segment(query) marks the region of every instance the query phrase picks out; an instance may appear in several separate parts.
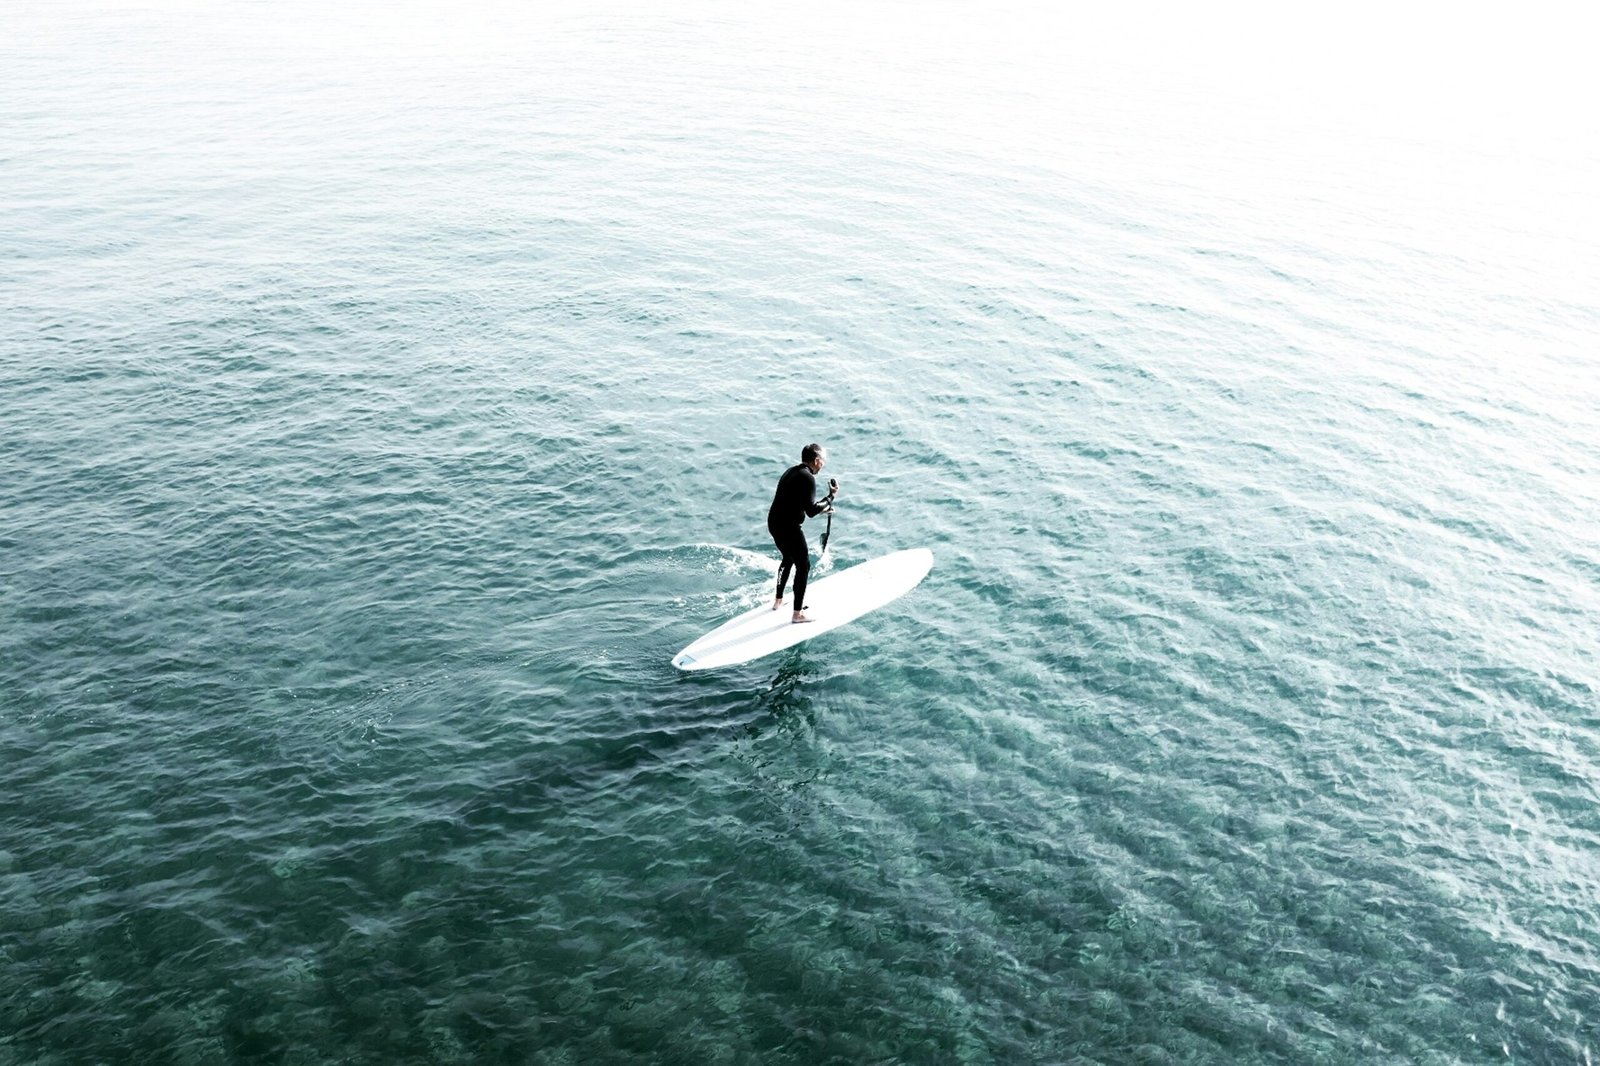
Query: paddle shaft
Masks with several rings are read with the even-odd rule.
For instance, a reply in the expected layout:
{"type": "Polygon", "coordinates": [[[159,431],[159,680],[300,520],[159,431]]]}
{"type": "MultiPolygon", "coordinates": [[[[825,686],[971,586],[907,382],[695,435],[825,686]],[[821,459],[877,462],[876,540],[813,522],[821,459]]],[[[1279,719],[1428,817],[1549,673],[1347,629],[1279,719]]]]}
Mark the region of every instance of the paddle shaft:
{"type": "Polygon", "coordinates": [[[839,486],[835,479],[829,479],[830,492],[827,498],[828,508],[828,522],[821,543],[820,555],[826,552],[827,545],[831,532],[831,525],[833,514],[833,500],[839,486]]]}

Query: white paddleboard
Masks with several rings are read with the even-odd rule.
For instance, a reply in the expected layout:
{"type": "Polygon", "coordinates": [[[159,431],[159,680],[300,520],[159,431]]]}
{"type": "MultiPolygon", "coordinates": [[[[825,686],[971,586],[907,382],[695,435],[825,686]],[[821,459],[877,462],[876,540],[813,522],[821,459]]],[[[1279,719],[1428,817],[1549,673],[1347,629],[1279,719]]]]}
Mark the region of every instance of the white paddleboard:
{"type": "Polygon", "coordinates": [[[933,566],[933,554],[929,549],[919,548],[894,552],[832,574],[807,585],[805,613],[813,622],[793,624],[791,603],[775,611],[770,601],[721,625],[684,648],[672,660],[673,665],[689,672],[748,662],[840,627],[904,595],[920,583],[933,566]]]}

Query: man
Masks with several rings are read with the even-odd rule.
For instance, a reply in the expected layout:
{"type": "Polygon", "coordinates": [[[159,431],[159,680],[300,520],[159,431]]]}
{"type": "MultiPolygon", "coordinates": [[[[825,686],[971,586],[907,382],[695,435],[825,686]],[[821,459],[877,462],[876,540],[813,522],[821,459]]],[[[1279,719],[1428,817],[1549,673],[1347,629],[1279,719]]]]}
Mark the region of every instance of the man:
{"type": "Polygon", "coordinates": [[[810,568],[809,547],[801,527],[805,518],[831,512],[838,489],[837,480],[830,479],[830,492],[821,502],[816,500],[816,476],[825,465],[826,459],[823,447],[815,442],[804,446],[801,455],[801,463],[786,470],[780,479],[767,519],[768,529],[782,557],[778,574],[777,594],[773,610],[782,609],[784,593],[792,568],[795,580],[792,623],[804,623],[812,621],[804,612],[805,591],[810,568]]]}

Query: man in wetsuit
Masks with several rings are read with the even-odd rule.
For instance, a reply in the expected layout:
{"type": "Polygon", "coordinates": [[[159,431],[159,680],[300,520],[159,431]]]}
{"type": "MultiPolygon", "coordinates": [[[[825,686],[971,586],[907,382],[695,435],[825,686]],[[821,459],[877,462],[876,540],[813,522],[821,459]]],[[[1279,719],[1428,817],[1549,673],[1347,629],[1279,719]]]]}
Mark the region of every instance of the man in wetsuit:
{"type": "Polygon", "coordinates": [[[816,476],[824,466],[826,459],[823,446],[812,442],[801,451],[801,463],[786,470],[780,479],[767,518],[768,529],[782,557],[778,574],[777,595],[773,609],[781,610],[786,585],[792,568],[795,580],[792,622],[797,623],[811,622],[803,612],[806,586],[810,568],[809,547],[802,529],[804,518],[831,511],[838,489],[837,481],[830,479],[830,492],[822,501],[816,501],[816,476]]]}

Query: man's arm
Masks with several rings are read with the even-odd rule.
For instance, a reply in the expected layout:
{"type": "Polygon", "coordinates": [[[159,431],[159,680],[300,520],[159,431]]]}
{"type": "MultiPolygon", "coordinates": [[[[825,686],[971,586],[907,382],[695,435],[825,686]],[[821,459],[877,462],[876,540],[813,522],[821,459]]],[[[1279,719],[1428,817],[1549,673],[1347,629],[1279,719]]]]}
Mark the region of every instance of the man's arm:
{"type": "Polygon", "coordinates": [[[827,496],[822,500],[808,505],[807,509],[808,515],[812,517],[831,510],[838,491],[838,483],[836,479],[830,478],[829,484],[830,490],[827,496]]]}

